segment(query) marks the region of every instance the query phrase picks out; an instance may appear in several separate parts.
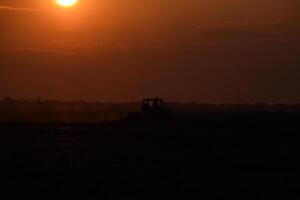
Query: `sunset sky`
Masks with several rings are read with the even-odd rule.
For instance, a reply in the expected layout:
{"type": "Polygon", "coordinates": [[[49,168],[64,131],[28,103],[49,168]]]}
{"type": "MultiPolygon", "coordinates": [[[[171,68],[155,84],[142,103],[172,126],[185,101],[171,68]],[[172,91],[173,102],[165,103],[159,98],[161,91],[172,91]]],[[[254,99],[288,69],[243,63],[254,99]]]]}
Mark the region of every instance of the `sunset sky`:
{"type": "Polygon", "coordinates": [[[300,103],[300,0],[81,0],[72,7],[65,8],[56,4],[54,0],[0,0],[0,98],[7,97],[34,99],[40,93],[43,99],[78,100],[76,99],[107,101],[125,101],[150,96],[163,96],[168,100],[209,102],[218,103],[235,101],[237,93],[241,93],[241,101],[246,102],[263,101],[267,102],[300,103]]]}

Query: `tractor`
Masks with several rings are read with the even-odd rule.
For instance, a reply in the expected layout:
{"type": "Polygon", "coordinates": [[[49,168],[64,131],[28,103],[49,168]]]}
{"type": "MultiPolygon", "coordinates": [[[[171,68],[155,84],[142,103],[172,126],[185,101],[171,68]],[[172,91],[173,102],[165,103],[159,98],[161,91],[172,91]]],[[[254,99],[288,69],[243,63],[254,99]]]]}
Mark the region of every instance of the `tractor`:
{"type": "Polygon", "coordinates": [[[132,120],[147,121],[165,121],[171,119],[172,114],[172,110],[171,109],[163,100],[163,99],[156,97],[158,98],[147,98],[143,99],[141,107],[141,113],[131,113],[128,115],[128,119],[132,120]]]}

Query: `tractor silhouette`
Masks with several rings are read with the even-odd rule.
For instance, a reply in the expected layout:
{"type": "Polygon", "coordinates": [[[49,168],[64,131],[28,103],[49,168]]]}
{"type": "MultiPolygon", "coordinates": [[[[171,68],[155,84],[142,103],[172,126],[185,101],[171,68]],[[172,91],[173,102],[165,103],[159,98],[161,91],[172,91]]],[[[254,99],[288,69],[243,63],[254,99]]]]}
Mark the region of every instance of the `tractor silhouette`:
{"type": "Polygon", "coordinates": [[[128,115],[128,119],[132,121],[165,121],[171,119],[172,114],[171,108],[160,98],[146,98],[144,99],[143,99],[141,107],[141,113],[131,113],[128,115]]]}

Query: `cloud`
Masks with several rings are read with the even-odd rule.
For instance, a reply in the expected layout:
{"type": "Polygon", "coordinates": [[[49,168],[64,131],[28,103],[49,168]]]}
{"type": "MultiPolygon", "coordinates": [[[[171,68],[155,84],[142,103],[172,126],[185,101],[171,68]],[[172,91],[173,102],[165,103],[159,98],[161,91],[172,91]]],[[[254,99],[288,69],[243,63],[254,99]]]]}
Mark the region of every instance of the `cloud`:
{"type": "Polygon", "coordinates": [[[66,52],[61,51],[51,50],[46,50],[35,48],[21,48],[23,47],[19,48],[20,47],[14,48],[9,48],[3,47],[5,48],[0,47],[0,51],[12,51],[29,52],[39,53],[54,54],[64,55],[71,54],[66,52]]]}
{"type": "Polygon", "coordinates": [[[40,12],[41,10],[42,9],[28,8],[22,8],[16,7],[6,6],[0,5],[0,12],[1,10],[4,11],[15,11],[19,12],[17,11],[26,12],[40,12]]]}
{"type": "Polygon", "coordinates": [[[73,52],[78,50],[83,51],[114,51],[116,52],[125,49],[133,48],[134,46],[141,45],[141,43],[133,42],[134,41],[128,42],[123,42],[119,41],[111,42],[101,42],[97,41],[81,40],[55,40],[50,43],[54,44],[54,48],[57,48],[62,49],[65,51],[71,51],[73,52]]]}
{"type": "Polygon", "coordinates": [[[54,42],[52,43],[63,44],[68,44],[83,45],[98,46],[102,44],[97,42],[92,41],[88,41],[74,40],[55,40],[51,42],[54,42]]]}
{"type": "Polygon", "coordinates": [[[275,20],[271,21],[253,20],[245,20],[241,21],[215,21],[217,22],[211,24],[210,27],[212,29],[245,29],[263,32],[276,32],[281,29],[283,30],[290,29],[295,30],[299,30],[299,26],[296,22],[292,21],[275,20]]]}
{"type": "Polygon", "coordinates": [[[53,41],[52,42],[52,43],[58,46],[63,47],[71,47],[76,48],[83,47],[87,48],[94,47],[104,46],[104,44],[102,43],[95,42],[91,41],[87,41],[73,40],[55,40],[53,41]]]}
{"type": "Polygon", "coordinates": [[[298,35],[300,32],[300,28],[297,24],[292,21],[282,21],[276,20],[278,21],[272,20],[268,21],[256,20],[244,20],[240,21],[217,21],[206,26],[201,26],[195,27],[199,34],[205,35],[208,38],[215,39],[213,40],[220,39],[226,41],[232,42],[232,40],[240,41],[241,40],[246,41],[244,40],[249,40],[255,43],[263,40],[268,41],[272,43],[280,41],[282,42],[285,41],[298,41],[298,35]]]}

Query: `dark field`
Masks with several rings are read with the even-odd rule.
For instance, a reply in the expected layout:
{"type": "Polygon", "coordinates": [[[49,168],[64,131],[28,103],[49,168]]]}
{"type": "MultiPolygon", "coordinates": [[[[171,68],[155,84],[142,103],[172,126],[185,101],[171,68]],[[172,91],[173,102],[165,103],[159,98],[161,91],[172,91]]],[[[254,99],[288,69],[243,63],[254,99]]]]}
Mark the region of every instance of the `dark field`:
{"type": "Polygon", "coordinates": [[[139,197],[143,198],[151,196],[156,197],[164,195],[169,198],[174,197],[204,196],[209,198],[236,197],[242,199],[269,199],[288,196],[299,191],[300,185],[299,179],[300,169],[300,140],[299,113],[294,113],[216,113],[211,115],[205,114],[175,120],[171,122],[158,124],[142,123],[137,124],[124,122],[100,124],[4,124],[0,126],[1,170],[1,189],[12,193],[41,195],[50,194],[84,195],[87,197],[139,197]]]}

